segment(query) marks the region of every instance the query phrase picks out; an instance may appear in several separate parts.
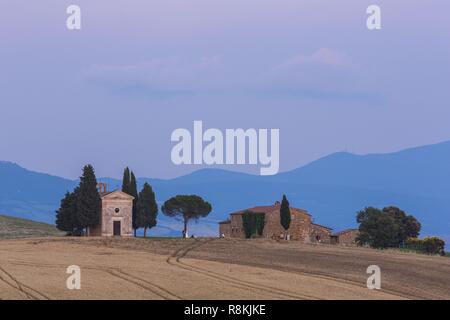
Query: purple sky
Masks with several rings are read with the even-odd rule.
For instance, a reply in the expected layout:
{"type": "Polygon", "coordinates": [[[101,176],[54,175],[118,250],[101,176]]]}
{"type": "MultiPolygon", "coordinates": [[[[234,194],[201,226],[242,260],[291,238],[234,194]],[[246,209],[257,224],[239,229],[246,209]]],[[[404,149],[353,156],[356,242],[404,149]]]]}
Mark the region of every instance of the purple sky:
{"type": "MultiPolygon", "coordinates": [[[[174,166],[170,159],[170,133],[177,128],[192,128],[193,120],[202,120],[205,128],[280,128],[280,170],[289,170],[333,152],[345,150],[361,154],[393,151],[414,146],[450,140],[449,76],[450,72],[450,2],[446,0],[327,0],[269,0],[214,0],[128,0],[124,1],[86,0],[1,0],[0,5],[0,160],[14,161],[28,168],[72,178],[78,177],[82,164],[93,163],[99,176],[119,177],[125,164],[131,166],[139,176],[169,178],[198,169],[198,166],[174,166]],[[82,8],[82,31],[70,31],[65,28],[66,6],[77,3],[82,8]],[[366,27],[366,7],[377,3],[382,9],[382,31],[369,31],[366,27]]],[[[258,173],[258,167],[234,167],[228,169],[258,173]]]]}

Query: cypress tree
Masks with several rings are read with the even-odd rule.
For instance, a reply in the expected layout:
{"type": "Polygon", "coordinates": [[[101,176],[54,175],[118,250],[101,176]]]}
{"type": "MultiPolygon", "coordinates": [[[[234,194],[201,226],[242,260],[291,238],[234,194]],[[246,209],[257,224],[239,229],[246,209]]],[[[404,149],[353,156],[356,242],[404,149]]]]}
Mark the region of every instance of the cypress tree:
{"type": "Polygon", "coordinates": [[[129,194],[134,197],[133,203],[132,214],[132,221],[134,232],[134,236],[136,236],[136,231],[139,227],[136,222],[137,222],[138,218],[137,205],[138,199],[137,182],[134,173],[131,171],[130,183],[129,188],[129,194]]]}
{"type": "Polygon", "coordinates": [[[280,212],[280,222],[283,228],[287,231],[289,228],[291,220],[291,214],[290,210],[289,203],[285,195],[283,195],[283,198],[281,203],[280,212]]]}
{"type": "Polygon", "coordinates": [[[122,187],[122,192],[132,195],[130,193],[130,171],[128,167],[127,166],[124,170],[123,176],[122,187]]]}
{"type": "Polygon", "coordinates": [[[80,183],[76,195],[77,200],[76,205],[76,218],[78,226],[82,229],[95,226],[99,223],[101,203],[101,199],[99,193],[97,189],[97,181],[95,175],[94,168],[90,165],[86,165],[83,169],[83,174],[80,178],[80,183]]]}
{"type": "Polygon", "coordinates": [[[72,234],[76,227],[76,223],[75,219],[76,215],[76,196],[75,192],[67,192],[61,202],[60,208],[56,212],[56,226],[59,230],[68,232],[72,234]]]}
{"type": "Polygon", "coordinates": [[[152,189],[150,185],[146,182],[144,185],[142,190],[139,195],[137,203],[137,215],[136,224],[138,228],[144,228],[144,237],[146,237],[147,230],[157,225],[156,217],[157,219],[158,208],[155,197],[155,194],[152,189]]]}

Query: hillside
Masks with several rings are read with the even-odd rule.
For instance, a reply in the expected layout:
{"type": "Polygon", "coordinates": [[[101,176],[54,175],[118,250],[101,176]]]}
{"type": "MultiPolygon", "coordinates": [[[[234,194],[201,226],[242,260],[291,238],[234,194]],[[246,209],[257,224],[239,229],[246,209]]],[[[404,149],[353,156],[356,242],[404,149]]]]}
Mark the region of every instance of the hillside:
{"type": "Polygon", "coordinates": [[[48,224],[10,216],[0,215],[0,239],[9,238],[37,237],[50,236],[59,236],[64,234],[59,231],[52,225],[48,224]]]}

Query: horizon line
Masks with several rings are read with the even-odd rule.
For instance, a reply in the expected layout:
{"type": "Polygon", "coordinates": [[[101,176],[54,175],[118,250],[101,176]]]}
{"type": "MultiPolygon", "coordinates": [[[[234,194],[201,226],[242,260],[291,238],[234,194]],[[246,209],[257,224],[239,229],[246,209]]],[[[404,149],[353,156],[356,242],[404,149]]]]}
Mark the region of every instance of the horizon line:
{"type": "MultiPolygon", "coordinates": [[[[389,152],[360,154],[347,151],[338,151],[327,154],[309,162],[289,170],[281,171],[274,175],[270,176],[262,176],[258,174],[221,168],[220,165],[209,166],[205,166],[196,170],[171,178],[155,178],[145,176],[137,177],[137,179],[142,179],[170,181],[191,175],[203,171],[220,171],[256,177],[264,177],[268,178],[291,172],[309,165],[315,162],[333,155],[340,154],[348,154],[361,157],[369,156],[397,154],[403,152],[429,147],[450,143],[450,140],[445,140],[439,142],[409,147],[395,151],[389,152]]],[[[0,164],[5,163],[15,165],[30,172],[37,173],[72,181],[78,181],[80,178],[70,178],[50,173],[32,170],[16,162],[8,160],[0,160],[0,164]]],[[[103,179],[110,179],[121,180],[120,177],[103,176],[97,178],[98,180],[103,179]]],[[[196,165],[188,165],[192,167],[196,165]]]]}

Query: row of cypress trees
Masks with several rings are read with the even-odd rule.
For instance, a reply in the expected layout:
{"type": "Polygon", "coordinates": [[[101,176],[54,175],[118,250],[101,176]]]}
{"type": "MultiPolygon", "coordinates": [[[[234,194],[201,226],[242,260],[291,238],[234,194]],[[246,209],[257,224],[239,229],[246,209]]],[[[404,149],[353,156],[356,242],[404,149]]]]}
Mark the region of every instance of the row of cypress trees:
{"type": "Polygon", "coordinates": [[[90,165],[86,165],[83,169],[83,173],[80,178],[80,182],[73,192],[67,192],[61,202],[61,206],[56,212],[56,225],[58,229],[75,235],[85,233],[89,227],[98,226],[100,215],[101,201],[99,193],[97,189],[97,181],[95,175],[94,168],[90,165]]]}
{"type": "Polygon", "coordinates": [[[137,186],[137,181],[133,172],[127,166],[124,171],[122,183],[122,191],[134,197],[133,203],[132,216],[134,235],[136,236],[137,229],[142,228],[144,229],[144,236],[146,238],[147,230],[157,225],[157,221],[158,207],[156,201],[155,194],[149,184],[145,181],[143,188],[138,195],[137,186]]]}
{"type": "MultiPolygon", "coordinates": [[[[100,195],[97,189],[97,180],[95,175],[94,168],[90,165],[86,165],[83,170],[79,185],[71,192],[67,192],[61,202],[60,208],[56,212],[56,225],[58,229],[67,232],[71,235],[80,235],[87,232],[88,228],[96,227],[100,221],[101,201],[100,195]]],[[[158,210],[154,192],[149,184],[145,183],[141,192],[138,195],[137,188],[137,182],[134,173],[127,167],[124,171],[122,186],[122,191],[134,197],[132,213],[133,228],[135,235],[138,228],[144,228],[144,235],[145,237],[148,229],[156,226],[156,221],[158,210]]]]}

